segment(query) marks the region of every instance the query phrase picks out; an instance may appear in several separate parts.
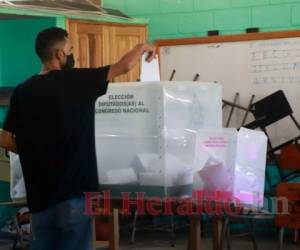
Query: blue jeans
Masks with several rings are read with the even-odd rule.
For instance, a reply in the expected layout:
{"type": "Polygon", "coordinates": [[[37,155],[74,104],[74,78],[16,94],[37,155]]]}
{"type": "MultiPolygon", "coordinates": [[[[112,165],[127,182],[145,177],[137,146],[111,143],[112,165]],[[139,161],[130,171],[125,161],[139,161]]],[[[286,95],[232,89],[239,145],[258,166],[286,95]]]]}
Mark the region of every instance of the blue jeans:
{"type": "Polygon", "coordinates": [[[32,227],[33,237],[31,250],[92,250],[92,222],[90,217],[84,215],[85,202],[84,198],[79,198],[65,201],[54,206],[44,211],[32,214],[32,227]]]}

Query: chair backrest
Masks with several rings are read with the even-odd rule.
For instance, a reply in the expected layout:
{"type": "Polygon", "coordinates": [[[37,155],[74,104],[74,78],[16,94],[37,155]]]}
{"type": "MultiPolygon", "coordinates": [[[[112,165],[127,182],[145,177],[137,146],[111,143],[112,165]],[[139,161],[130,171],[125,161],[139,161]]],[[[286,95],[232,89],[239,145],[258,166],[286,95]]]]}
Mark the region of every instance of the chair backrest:
{"type": "Polygon", "coordinates": [[[281,90],[280,90],[266,97],[251,105],[251,106],[250,110],[253,115],[258,123],[260,127],[266,127],[271,124],[276,122],[288,116],[293,114],[293,111],[283,91],[281,90]]]}

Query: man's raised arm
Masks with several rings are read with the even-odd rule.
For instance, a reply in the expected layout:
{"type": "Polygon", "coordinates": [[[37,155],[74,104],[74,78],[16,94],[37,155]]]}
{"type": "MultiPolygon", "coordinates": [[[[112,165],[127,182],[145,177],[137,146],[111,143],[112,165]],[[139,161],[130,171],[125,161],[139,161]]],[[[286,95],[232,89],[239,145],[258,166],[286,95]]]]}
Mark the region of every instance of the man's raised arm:
{"type": "Polygon", "coordinates": [[[134,49],[130,51],[120,59],[120,61],[112,65],[111,65],[107,80],[111,80],[116,77],[120,75],[125,74],[134,68],[135,65],[140,61],[141,57],[144,53],[148,53],[147,61],[150,62],[156,57],[156,53],[155,48],[153,45],[145,44],[138,44],[134,49]]]}

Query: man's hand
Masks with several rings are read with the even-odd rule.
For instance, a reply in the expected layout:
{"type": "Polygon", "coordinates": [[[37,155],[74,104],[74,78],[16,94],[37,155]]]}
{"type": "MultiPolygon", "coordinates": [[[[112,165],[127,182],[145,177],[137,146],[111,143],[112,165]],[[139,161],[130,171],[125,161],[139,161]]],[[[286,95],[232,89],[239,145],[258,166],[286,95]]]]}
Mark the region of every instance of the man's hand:
{"type": "Polygon", "coordinates": [[[0,133],[0,147],[1,147],[7,150],[15,153],[18,154],[17,149],[16,140],[15,135],[7,131],[3,130],[0,133]]]}
{"type": "Polygon", "coordinates": [[[148,55],[146,59],[147,62],[151,62],[156,56],[156,49],[153,45],[145,44],[138,44],[135,48],[122,57],[120,61],[115,64],[111,65],[110,70],[108,76],[108,80],[111,80],[116,77],[120,75],[125,74],[135,67],[136,64],[140,61],[141,57],[144,53],[148,53],[148,55]]]}
{"type": "Polygon", "coordinates": [[[146,61],[150,63],[152,60],[156,58],[156,50],[155,46],[147,44],[145,44],[144,47],[144,53],[148,53],[148,55],[146,59],[146,61]]]}

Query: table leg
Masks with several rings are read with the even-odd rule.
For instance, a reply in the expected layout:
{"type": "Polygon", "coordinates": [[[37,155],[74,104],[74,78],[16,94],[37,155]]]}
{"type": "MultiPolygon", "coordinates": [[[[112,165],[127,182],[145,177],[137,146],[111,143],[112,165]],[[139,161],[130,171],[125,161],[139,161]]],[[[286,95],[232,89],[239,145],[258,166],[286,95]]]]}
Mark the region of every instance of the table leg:
{"type": "Polygon", "coordinates": [[[212,220],[213,226],[213,236],[212,238],[213,250],[221,250],[221,240],[223,224],[223,216],[214,215],[212,220]]]}
{"type": "Polygon", "coordinates": [[[110,233],[109,244],[109,250],[119,250],[119,216],[118,209],[114,209],[111,216],[109,218],[109,224],[111,235],[110,233]]]}
{"type": "Polygon", "coordinates": [[[192,215],[190,218],[190,235],[189,250],[199,250],[201,249],[200,245],[201,239],[201,216],[197,215],[192,215]]]}
{"type": "Polygon", "coordinates": [[[95,217],[92,217],[92,240],[93,238],[92,246],[93,248],[91,249],[95,250],[97,249],[97,245],[96,234],[96,230],[95,219],[96,221],[95,217]]]}
{"type": "Polygon", "coordinates": [[[295,244],[298,243],[298,229],[295,229],[294,232],[294,240],[293,241],[295,244]]]}

